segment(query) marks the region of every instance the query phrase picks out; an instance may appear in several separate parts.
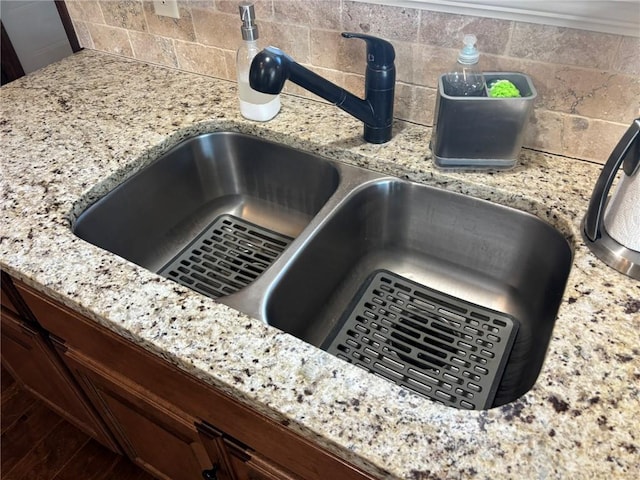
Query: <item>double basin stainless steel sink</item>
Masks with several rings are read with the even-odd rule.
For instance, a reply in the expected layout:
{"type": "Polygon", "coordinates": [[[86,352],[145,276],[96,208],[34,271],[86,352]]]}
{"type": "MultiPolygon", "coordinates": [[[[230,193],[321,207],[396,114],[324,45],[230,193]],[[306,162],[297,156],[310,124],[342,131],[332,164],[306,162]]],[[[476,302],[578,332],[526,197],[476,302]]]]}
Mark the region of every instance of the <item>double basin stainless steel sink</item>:
{"type": "Polygon", "coordinates": [[[571,246],[556,229],[528,213],[456,193],[395,178],[238,133],[215,132],[186,139],[93,204],[77,218],[72,230],[80,238],[235,308],[378,375],[446,405],[469,409],[489,408],[513,401],[531,388],[540,372],[572,262],[571,246]]]}

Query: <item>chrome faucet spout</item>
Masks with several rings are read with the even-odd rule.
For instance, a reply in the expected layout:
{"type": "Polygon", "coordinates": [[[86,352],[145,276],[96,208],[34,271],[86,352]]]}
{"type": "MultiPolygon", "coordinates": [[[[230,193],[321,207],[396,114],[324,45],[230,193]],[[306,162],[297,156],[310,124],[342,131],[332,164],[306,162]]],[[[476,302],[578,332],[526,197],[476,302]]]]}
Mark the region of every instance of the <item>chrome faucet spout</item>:
{"type": "Polygon", "coordinates": [[[343,33],[344,38],[361,38],[367,43],[367,66],[365,74],[365,98],[361,99],[299,64],[281,50],[274,47],[268,47],[256,55],[251,66],[249,77],[251,87],[263,93],[275,94],[280,93],[286,81],[289,80],[334,104],[364,123],[364,138],[367,142],[380,144],[389,141],[392,136],[393,109],[395,81],[395,52],[393,46],[387,41],[367,35],[352,33],[343,33]]]}

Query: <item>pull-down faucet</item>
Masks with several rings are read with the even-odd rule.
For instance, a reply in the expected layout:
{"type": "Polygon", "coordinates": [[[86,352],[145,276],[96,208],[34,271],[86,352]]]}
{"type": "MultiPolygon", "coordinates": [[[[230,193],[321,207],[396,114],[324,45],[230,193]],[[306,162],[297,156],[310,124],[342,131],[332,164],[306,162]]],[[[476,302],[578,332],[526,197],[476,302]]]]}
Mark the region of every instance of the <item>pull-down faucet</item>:
{"type": "Polygon", "coordinates": [[[367,43],[367,65],[365,75],[365,96],[364,100],[356,96],[300,65],[278,48],[268,47],[257,54],[253,60],[249,75],[250,84],[252,88],[263,93],[274,94],[280,93],[287,79],[334,104],[358,119],[364,122],[364,138],[367,142],[380,144],[389,141],[392,135],[392,129],[395,77],[395,52],[392,44],[385,40],[370,35],[346,32],[341,35],[346,38],[361,38],[367,43]]]}

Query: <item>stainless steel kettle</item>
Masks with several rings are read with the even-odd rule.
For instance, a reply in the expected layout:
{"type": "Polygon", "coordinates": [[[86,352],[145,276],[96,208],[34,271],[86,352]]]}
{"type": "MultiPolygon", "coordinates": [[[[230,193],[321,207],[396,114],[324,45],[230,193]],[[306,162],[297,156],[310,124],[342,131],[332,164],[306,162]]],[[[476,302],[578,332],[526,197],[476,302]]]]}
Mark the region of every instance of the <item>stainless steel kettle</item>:
{"type": "Polygon", "coordinates": [[[640,280],[640,120],[638,117],[632,124],[612,152],[597,181],[582,226],[582,233],[585,243],[598,258],[611,267],[635,279],[640,280]],[[623,170],[614,195],[609,199],[609,192],[621,166],[623,170]]]}

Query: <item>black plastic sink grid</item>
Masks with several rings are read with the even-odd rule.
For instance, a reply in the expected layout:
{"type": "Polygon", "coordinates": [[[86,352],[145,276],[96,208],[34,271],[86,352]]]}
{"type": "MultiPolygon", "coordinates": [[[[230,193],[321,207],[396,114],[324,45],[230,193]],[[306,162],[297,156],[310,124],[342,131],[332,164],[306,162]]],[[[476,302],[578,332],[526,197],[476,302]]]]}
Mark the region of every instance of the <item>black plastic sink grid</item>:
{"type": "Polygon", "coordinates": [[[231,215],[226,214],[218,217],[195,239],[179,254],[158,272],[160,274],[200,293],[213,298],[225,296],[236,292],[251,283],[271,265],[291,242],[291,238],[266,229],[231,215]]]}
{"type": "Polygon", "coordinates": [[[337,328],[337,332],[325,344],[325,349],[340,358],[440,403],[464,409],[483,409],[491,407],[518,329],[518,321],[509,316],[471,304],[433,290],[390,272],[379,269],[371,275],[363,285],[337,328]]]}

